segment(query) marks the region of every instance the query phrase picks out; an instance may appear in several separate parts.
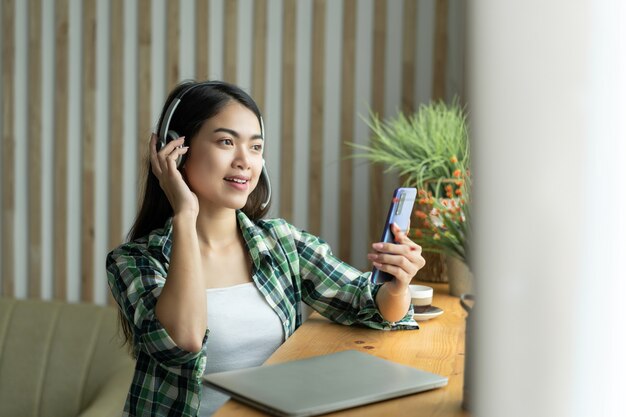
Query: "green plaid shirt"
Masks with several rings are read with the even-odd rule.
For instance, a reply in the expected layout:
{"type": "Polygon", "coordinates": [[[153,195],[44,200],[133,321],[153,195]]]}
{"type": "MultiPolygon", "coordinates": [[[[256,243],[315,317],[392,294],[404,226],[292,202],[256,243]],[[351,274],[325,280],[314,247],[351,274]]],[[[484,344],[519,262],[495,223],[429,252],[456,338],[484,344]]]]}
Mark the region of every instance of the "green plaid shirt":
{"type": "MultiPolygon", "coordinates": [[[[165,415],[196,416],[200,403],[201,380],[206,364],[206,349],[196,353],[188,352],[178,347],[155,316],[155,305],[166,280],[172,244],[172,218],[162,228],[155,230],[145,237],[122,245],[111,252],[107,258],[108,282],[113,295],[133,330],[133,346],[137,358],[135,372],[124,410],[124,416],[160,416],[165,415]]],[[[281,219],[261,220],[254,224],[243,212],[237,211],[237,219],[253,263],[253,282],[281,320],[286,340],[302,323],[301,300],[324,316],[336,322],[348,325],[357,324],[376,329],[418,328],[410,310],[404,319],[396,323],[390,323],[381,316],[374,301],[379,286],[370,284],[369,273],[363,273],[334,257],[328,245],[320,239],[295,227],[281,219]]],[[[202,344],[206,345],[209,329],[202,344]]]]}

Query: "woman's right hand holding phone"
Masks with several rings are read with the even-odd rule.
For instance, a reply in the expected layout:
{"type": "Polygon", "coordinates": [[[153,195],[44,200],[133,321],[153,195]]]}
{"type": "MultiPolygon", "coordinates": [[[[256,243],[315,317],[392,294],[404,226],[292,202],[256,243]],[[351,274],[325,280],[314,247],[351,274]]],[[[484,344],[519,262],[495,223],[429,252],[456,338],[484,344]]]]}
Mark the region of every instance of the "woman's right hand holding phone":
{"type": "Polygon", "coordinates": [[[184,137],[179,138],[171,141],[157,151],[156,146],[158,137],[153,132],[150,143],[150,152],[151,168],[172,207],[174,214],[188,213],[197,216],[199,209],[198,198],[190,189],[177,166],[177,161],[179,157],[187,153],[189,147],[181,147],[184,143],[184,137]]]}

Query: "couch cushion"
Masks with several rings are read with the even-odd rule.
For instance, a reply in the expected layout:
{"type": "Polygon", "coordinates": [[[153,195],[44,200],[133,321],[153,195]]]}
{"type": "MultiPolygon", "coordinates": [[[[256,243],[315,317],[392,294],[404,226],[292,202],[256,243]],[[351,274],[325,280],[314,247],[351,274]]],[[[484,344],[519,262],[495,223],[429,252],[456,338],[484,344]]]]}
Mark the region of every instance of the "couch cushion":
{"type": "MultiPolygon", "coordinates": [[[[116,312],[114,308],[85,304],[74,304],[33,300],[4,299],[0,299],[0,415],[39,416],[76,416],[93,401],[108,379],[121,369],[128,369],[128,386],[133,370],[133,362],[121,345],[116,328],[116,312]]],[[[120,398],[119,411],[123,408],[124,398],[120,398]]]]}

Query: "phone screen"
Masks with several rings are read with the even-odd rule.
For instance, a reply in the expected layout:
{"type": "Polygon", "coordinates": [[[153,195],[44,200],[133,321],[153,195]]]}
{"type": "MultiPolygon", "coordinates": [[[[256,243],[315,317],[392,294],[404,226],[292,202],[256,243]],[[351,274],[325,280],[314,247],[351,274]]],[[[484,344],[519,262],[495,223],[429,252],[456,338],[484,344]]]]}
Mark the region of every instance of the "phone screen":
{"type": "MultiPolygon", "coordinates": [[[[383,230],[382,236],[380,242],[395,243],[393,233],[390,226],[395,222],[406,234],[409,227],[414,204],[417,193],[417,188],[397,188],[394,192],[383,230]]],[[[381,283],[392,280],[393,276],[376,268],[373,268],[371,279],[373,283],[381,283]]]]}

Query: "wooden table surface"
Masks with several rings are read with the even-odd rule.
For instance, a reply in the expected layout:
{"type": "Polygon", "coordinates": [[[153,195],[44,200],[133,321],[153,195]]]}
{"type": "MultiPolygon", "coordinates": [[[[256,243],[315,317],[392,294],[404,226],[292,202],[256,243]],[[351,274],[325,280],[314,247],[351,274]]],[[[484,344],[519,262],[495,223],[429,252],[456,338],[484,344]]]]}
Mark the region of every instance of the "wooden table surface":
{"type": "MultiPolygon", "coordinates": [[[[315,313],[264,363],[273,364],[351,349],[360,350],[395,362],[449,377],[449,384],[443,388],[328,414],[326,416],[358,417],[399,416],[418,415],[423,417],[432,416],[470,416],[461,407],[463,381],[465,322],[466,314],[459,304],[459,298],[448,295],[448,288],[446,284],[434,283],[423,283],[436,289],[433,304],[445,310],[441,316],[427,321],[420,322],[420,330],[402,331],[380,331],[363,328],[335,324],[315,313]]],[[[266,416],[269,415],[231,399],[213,415],[217,417],[236,416],[266,416]]]]}

